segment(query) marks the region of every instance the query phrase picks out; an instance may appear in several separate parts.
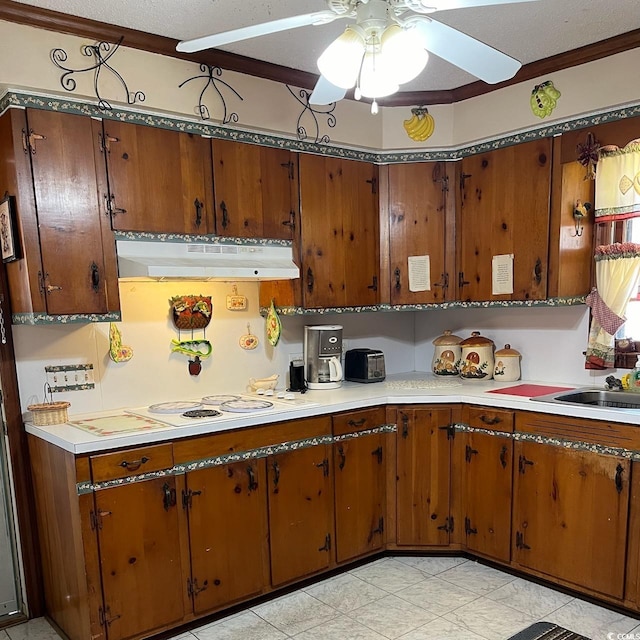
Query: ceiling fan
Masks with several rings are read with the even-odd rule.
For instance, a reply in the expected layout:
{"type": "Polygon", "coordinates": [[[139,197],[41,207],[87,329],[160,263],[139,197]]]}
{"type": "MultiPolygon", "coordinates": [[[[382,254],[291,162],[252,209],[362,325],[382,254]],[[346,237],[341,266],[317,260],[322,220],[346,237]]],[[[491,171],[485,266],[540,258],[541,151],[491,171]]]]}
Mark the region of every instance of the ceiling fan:
{"type": "Polygon", "coordinates": [[[494,84],[512,78],[522,65],[519,61],[468,35],[433,19],[430,15],[439,11],[471,7],[537,1],[533,0],[326,0],[329,9],[281,19],[179,42],[177,51],[190,53],[264,35],[309,25],[323,25],[338,19],[355,19],[355,23],[348,25],[342,35],[332,42],[318,59],[318,65],[321,75],[310,97],[310,104],[323,105],[342,99],[348,89],[355,87],[354,96],[372,98],[372,112],[377,112],[377,99],[393,93],[404,83],[416,77],[425,66],[430,52],[490,84],[494,84]]]}

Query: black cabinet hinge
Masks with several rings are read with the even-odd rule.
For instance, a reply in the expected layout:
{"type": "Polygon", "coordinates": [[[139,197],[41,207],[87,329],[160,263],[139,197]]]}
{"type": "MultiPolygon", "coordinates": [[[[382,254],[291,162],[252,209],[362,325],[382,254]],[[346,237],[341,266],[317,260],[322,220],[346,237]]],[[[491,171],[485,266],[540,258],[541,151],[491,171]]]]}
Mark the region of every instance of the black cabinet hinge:
{"type": "Polygon", "coordinates": [[[516,541],[515,545],[517,549],[518,549],[528,550],[532,548],[524,542],[524,534],[518,531],[516,533],[516,541]]]}
{"type": "Polygon", "coordinates": [[[452,424],[444,426],[438,428],[441,430],[446,431],[448,440],[453,440],[455,437],[455,425],[453,424],[452,424]]]}
{"type": "Polygon", "coordinates": [[[372,529],[369,535],[368,540],[368,544],[372,541],[374,536],[378,534],[381,535],[384,533],[384,518],[380,517],[378,521],[378,525],[377,528],[372,529]]]}
{"type": "Polygon", "coordinates": [[[202,587],[199,586],[197,578],[188,578],[187,581],[187,586],[188,596],[191,598],[195,598],[198,594],[207,589],[209,581],[205,580],[202,587]]]}
{"type": "Polygon", "coordinates": [[[464,525],[465,529],[465,534],[468,535],[473,534],[477,534],[477,528],[472,528],[471,525],[470,519],[467,517],[465,517],[465,521],[464,525]]]}
{"type": "Polygon", "coordinates": [[[454,529],[454,518],[451,516],[449,516],[445,518],[445,524],[437,527],[438,530],[442,530],[448,533],[453,533],[454,529]]]}
{"type": "Polygon", "coordinates": [[[192,507],[192,499],[194,495],[201,495],[202,491],[193,491],[190,489],[182,490],[182,503],[183,509],[188,509],[192,507]]]}
{"type": "Polygon", "coordinates": [[[326,534],[324,545],[318,549],[319,552],[326,551],[330,551],[331,549],[331,536],[328,532],[328,534],[326,534]]]}
{"type": "Polygon", "coordinates": [[[328,458],[324,458],[321,462],[316,464],[316,467],[324,469],[323,470],[323,475],[326,477],[330,476],[329,475],[329,462],[328,458]]]}
{"type": "Polygon", "coordinates": [[[473,455],[478,454],[478,450],[473,449],[470,445],[467,444],[465,448],[465,459],[467,463],[470,463],[473,455]]]}
{"type": "Polygon", "coordinates": [[[526,466],[533,466],[535,462],[528,460],[525,456],[521,455],[519,457],[519,461],[518,465],[519,471],[520,474],[524,474],[526,469],[526,466]]]}
{"type": "Polygon", "coordinates": [[[99,607],[98,617],[100,626],[107,628],[110,624],[121,617],[120,615],[111,616],[110,607],[106,604],[105,608],[99,607]]]}

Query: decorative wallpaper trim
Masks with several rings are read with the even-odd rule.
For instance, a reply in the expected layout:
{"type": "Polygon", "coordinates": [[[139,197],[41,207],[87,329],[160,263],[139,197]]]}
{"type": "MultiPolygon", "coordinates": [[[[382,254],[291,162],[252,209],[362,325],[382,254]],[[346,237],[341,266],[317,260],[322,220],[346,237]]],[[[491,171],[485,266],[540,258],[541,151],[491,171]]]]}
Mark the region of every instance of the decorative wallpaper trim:
{"type": "MultiPolygon", "coordinates": [[[[573,297],[552,298],[541,300],[503,300],[474,302],[468,301],[453,301],[438,303],[429,303],[396,305],[386,304],[359,306],[339,307],[317,308],[307,309],[291,306],[277,307],[277,311],[280,316],[339,314],[349,313],[378,312],[415,311],[438,309],[462,309],[475,308],[516,307],[554,307],[575,306],[585,304],[586,296],[575,296],[573,297]]],[[[260,307],[260,314],[265,317],[269,311],[269,307],[260,307]]]]}
{"type": "Polygon", "coordinates": [[[103,322],[117,322],[121,321],[121,311],[102,314],[81,314],[59,315],[50,315],[42,313],[12,313],[12,324],[17,325],[39,325],[62,324],[73,324],[103,322]]]}
{"type": "Polygon", "coordinates": [[[582,451],[620,457],[634,461],[640,461],[640,451],[619,447],[615,447],[551,437],[522,432],[507,433],[486,429],[475,428],[463,423],[456,423],[453,430],[461,432],[486,434],[511,439],[515,441],[524,441],[582,451]]]}
{"type": "Polygon", "coordinates": [[[357,439],[365,436],[383,433],[392,433],[397,432],[397,424],[386,424],[380,426],[356,432],[333,436],[333,442],[340,442],[353,439],[357,439]]]}
{"type": "Polygon", "coordinates": [[[233,463],[264,458],[282,453],[361,437],[379,433],[388,433],[397,432],[396,424],[386,424],[369,429],[338,436],[326,435],[267,446],[240,452],[236,452],[175,465],[169,469],[139,474],[107,481],[93,483],[87,482],[77,483],[76,487],[78,495],[81,495],[122,485],[135,483],[147,480],[172,476],[207,468],[233,463]]]}
{"type": "Polygon", "coordinates": [[[292,240],[285,239],[253,238],[233,237],[208,235],[177,234],[142,232],[136,232],[114,231],[115,240],[126,240],[146,242],[189,243],[224,245],[273,246],[282,246],[289,247],[293,245],[292,240]]]}
{"type": "Polygon", "coordinates": [[[97,104],[51,96],[32,94],[12,89],[0,97],[0,114],[10,107],[33,108],[84,115],[96,118],[154,126],[175,131],[186,132],[221,139],[226,139],[301,152],[307,152],[327,156],[364,161],[380,164],[435,161],[452,161],[468,156],[560,134],[577,129],[584,128],[640,115],[640,102],[619,108],[548,125],[481,142],[448,149],[416,151],[377,151],[324,144],[234,128],[183,118],[178,118],[120,107],[108,112],[101,111],[97,104]]]}

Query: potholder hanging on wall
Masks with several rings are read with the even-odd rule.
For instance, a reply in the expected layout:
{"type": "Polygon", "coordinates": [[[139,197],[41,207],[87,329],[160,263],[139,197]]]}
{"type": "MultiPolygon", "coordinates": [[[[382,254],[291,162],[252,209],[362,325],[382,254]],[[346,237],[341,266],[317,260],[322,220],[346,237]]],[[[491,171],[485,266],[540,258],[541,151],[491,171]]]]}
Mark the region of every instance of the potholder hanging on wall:
{"type": "Polygon", "coordinates": [[[266,330],[268,342],[275,347],[279,340],[281,333],[281,323],[275,307],[273,299],[266,317],[266,330]]]}
{"type": "Polygon", "coordinates": [[[125,362],[131,359],[133,355],[133,350],[130,346],[122,344],[121,333],[115,323],[110,323],[109,334],[109,340],[110,344],[109,355],[112,361],[118,363],[125,362]]]}

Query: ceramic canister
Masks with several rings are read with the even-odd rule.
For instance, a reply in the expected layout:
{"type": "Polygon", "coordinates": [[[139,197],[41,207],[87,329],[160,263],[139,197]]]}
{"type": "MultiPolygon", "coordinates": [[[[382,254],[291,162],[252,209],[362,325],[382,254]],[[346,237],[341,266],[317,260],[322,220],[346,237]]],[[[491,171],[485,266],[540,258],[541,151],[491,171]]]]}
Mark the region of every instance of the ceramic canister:
{"type": "Polygon", "coordinates": [[[461,350],[460,344],[463,340],[459,336],[453,335],[451,330],[445,330],[442,335],[433,340],[434,347],[435,346],[432,363],[432,371],[435,375],[444,376],[456,376],[460,373],[459,368],[460,364],[461,350]]]}
{"type": "Polygon", "coordinates": [[[493,378],[494,368],[494,345],[493,341],[480,335],[479,331],[474,331],[471,336],[460,343],[462,353],[461,354],[460,376],[464,379],[475,380],[487,380],[493,378]]]}
{"type": "Polygon", "coordinates": [[[511,348],[510,344],[505,344],[504,349],[497,350],[494,355],[495,359],[494,378],[499,381],[515,381],[520,379],[521,373],[520,363],[521,355],[517,350],[511,348]]]}

